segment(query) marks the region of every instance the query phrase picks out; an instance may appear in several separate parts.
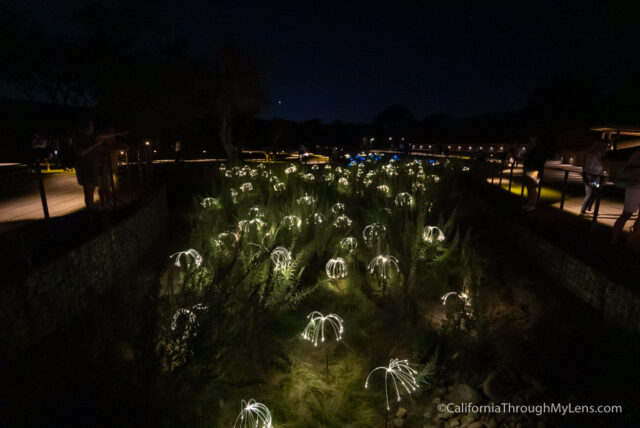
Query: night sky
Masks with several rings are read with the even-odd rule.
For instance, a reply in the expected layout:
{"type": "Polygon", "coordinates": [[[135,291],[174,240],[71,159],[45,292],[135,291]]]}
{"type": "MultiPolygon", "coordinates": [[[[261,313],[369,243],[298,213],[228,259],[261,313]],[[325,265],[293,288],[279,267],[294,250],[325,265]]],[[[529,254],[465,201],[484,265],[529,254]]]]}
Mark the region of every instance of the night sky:
{"type": "MultiPolygon", "coordinates": [[[[187,39],[194,54],[205,54],[216,39],[231,38],[251,46],[269,61],[269,87],[272,103],[264,116],[303,120],[312,119],[367,122],[392,102],[405,105],[419,118],[438,112],[446,112],[456,117],[523,108],[532,90],[544,80],[561,73],[578,70],[594,74],[605,87],[640,63],[640,2],[578,1],[408,1],[368,2],[331,1],[313,2],[284,0],[276,1],[226,0],[222,1],[146,0],[142,4],[152,5],[168,24],[174,37],[187,39]]],[[[18,7],[56,28],[60,29],[65,9],[51,10],[42,5],[51,3],[31,0],[18,7]]],[[[81,1],[67,1],[67,10],[81,1]]]]}

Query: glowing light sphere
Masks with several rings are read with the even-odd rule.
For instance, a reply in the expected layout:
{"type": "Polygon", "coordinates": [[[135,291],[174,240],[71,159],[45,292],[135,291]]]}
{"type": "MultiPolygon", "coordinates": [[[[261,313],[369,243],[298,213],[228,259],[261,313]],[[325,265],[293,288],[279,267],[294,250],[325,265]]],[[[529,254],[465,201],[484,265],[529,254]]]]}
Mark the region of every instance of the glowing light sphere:
{"type": "Polygon", "coordinates": [[[253,191],[253,184],[249,182],[247,182],[243,184],[239,188],[241,192],[246,193],[252,191],[253,191]]]}
{"type": "Polygon", "coordinates": [[[220,164],[220,166],[218,168],[219,171],[222,172],[226,171],[227,169],[226,165],[224,164],[220,164]]]}
{"type": "Polygon", "coordinates": [[[329,314],[325,316],[321,313],[317,311],[312,311],[307,317],[309,321],[302,334],[302,337],[306,340],[313,342],[316,347],[320,338],[321,343],[325,341],[325,325],[329,325],[329,331],[333,333],[337,341],[341,340],[344,330],[343,325],[343,321],[337,314],[329,314]]]}
{"type": "Polygon", "coordinates": [[[260,219],[264,218],[264,213],[260,207],[256,206],[250,208],[248,214],[249,218],[254,219],[260,219]]]}
{"type": "Polygon", "coordinates": [[[335,230],[346,232],[350,230],[352,224],[352,220],[347,216],[343,214],[337,217],[334,221],[332,226],[335,230]]]}
{"type": "Polygon", "coordinates": [[[327,275],[330,279],[340,279],[345,278],[348,274],[348,266],[345,260],[339,257],[334,259],[333,258],[328,261],[325,268],[327,275]]]}
{"type": "Polygon", "coordinates": [[[221,206],[219,199],[210,197],[207,197],[202,200],[200,204],[203,208],[207,208],[216,209],[220,208],[221,206]]]}
{"type": "Polygon", "coordinates": [[[425,190],[426,189],[425,184],[419,181],[417,181],[412,184],[411,190],[415,193],[421,192],[425,190]]]}
{"type": "Polygon", "coordinates": [[[424,228],[423,236],[423,240],[431,244],[434,243],[440,242],[445,240],[445,235],[439,227],[435,226],[428,226],[424,228]]]}
{"type": "Polygon", "coordinates": [[[395,257],[388,255],[378,255],[371,260],[368,266],[369,272],[373,275],[378,277],[382,279],[388,279],[392,275],[399,272],[398,261],[395,257]]]}
{"type": "Polygon", "coordinates": [[[274,266],[274,271],[281,271],[287,269],[291,265],[292,259],[290,251],[286,248],[281,246],[277,246],[271,253],[270,258],[274,266]]]}
{"type": "Polygon", "coordinates": [[[446,305],[447,301],[450,297],[455,295],[456,296],[461,300],[464,302],[464,303],[466,307],[469,303],[469,298],[467,294],[463,292],[460,293],[453,291],[446,293],[441,297],[442,303],[444,305],[446,305]]]}
{"type": "Polygon", "coordinates": [[[303,207],[310,208],[314,206],[316,202],[316,199],[312,196],[305,194],[305,196],[298,198],[297,203],[299,206],[303,207]]]}
{"type": "Polygon", "coordinates": [[[315,176],[311,173],[301,174],[301,179],[306,182],[310,182],[315,181],[315,176]]]}
{"type": "Polygon", "coordinates": [[[186,339],[192,335],[196,336],[196,315],[191,311],[185,308],[181,308],[176,311],[173,316],[171,326],[171,331],[176,331],[178,327],[179,322],[181,318],[186,318],[183,329],[182,339],[186,339]]]}
{"type": "Polygon", "coordinates": [[[253,179],[257,178],[259,175],[259,171],[255,169],[251,169],[249,172],[249,176],[253,179]]]}
{"type": "Polygon", "coordinates": [[[377,186],[377,190],[386,195],[390,193],[390,189],[389,186],[382,184],[384,185],[379,185],[377,186]]]}
{"type": "Polygon", "coordinates": [[[338,174],[341,174],[343,171],[342,167],[338,166],[333,170],[338,174]]]}
{"type": "Polygon", "coordinates": [[[240,171],[236,171],[236,173],[235,173],[237,177],[245,177],[247,175],[247,171],[245,170],[238,170],[240,171]]]}
{"type": "Polygon", "coordinates": [[[286,190],[286,184],[282,182],[278,182],[274,184],[273,183],[273,188],[274,192],[279,193],[281,193],[286,190]]]}
{"type": "Polygon", "coordinates": [[[232,178],[233,176],[233,172],[229,170],[226,170],[224,176],[225,174],[225,178],[232,178]]]}
{"type": "Polygon", "coordinates": [[[292,165],[284,170],[285,174],[288,175],[295,173],[297,171],[297,167],[294,165],[292,165]]]}
{"type": "Polygon", "coordinates": [[[347,178],[343,177],[342,177],[338,179],[338,184],[347,187],[345,186],[349,186],[349,182],[347,178]]]}
{"type": "Polygon", "coordinates": [[[345,204],[340,202],[337,202],[332,206],[330,210],[332,214],[336,215],[343,214],[345,211],[345,204]]]}
{"type": "Polygon", "coordinates": [[[371,246],[381,241],[386,235],[386,227],[377,223],[372,223],[364,228],[363,233],[363,238],[366,245],[371,246]]]}
{"type": "Polygon", "coordinates": [[[230,188],[230,195],[234,204],[237,204],[238,200],[238,192],[236,189],[232,188],[230,188]]]}
{"type": "Polygon", "coordinates": [[[440,177],[437,175],[430,175],[429,177],[434,183],[438,183],[440,181],[440,177]]]}
{"type": "Polygon", "coordinates": [[[311,168],[311,170],[319,170],[319,166],[317,165],[313,165],[311,168]]]}
{"type": "Polygon", "coordinates": [[[333,182],[334,178],[334,177],[333,173],[330,172],[323,175],[323,180],[328,183],[331,182],[333,182]]]}
{"type": "Polygon", "coordinates": [[[282,228],[289,231],[299,231],[301,227],[302,222],[300,218],[296,216],[289,215],[282,218],[281,225],[282,228]]]}
{"type": "Polygon", "coordinates": [[[241,411],[234,424],[233,428],[272,428],[272,417],[270,411],[264,404],[256,402],[253,398],[248,400],[249,401],[241,400],[241,411]]]}
{"type": "Polygon", "coordinates": [[[417,371],[412,368],[407,360],[401,360],[397,359],[391,359],[388,366],[377,367],[370,371],[365,382],[365,389],[368,388],[368,383],[371,376],[379,370],[384,372],[385,376],[385,391],[387,410],[390,410],[389,401],[389,385],[392,385],[395,390],[397,401],[401,401],[401,392],[402,390],[406,391],[409,395],[413,392],[417,390],[419,386],[416,380],[417,371]]]}
{"type": "Polygon", "coordinates": [[[414,204],[414,200],[412,195],[408,193],[404,192],[397,194],[395,198],[395,205],[398,207],[409,207],[413,205],[414,204]]]}
{"type": "Polygon", "coordinates": [[[356,250],[358,246],[358,242],[356,238],[354,237],[345,237],[339,242],[340,249],[348,254],[354,253],[356,250]]]}
{"type": "Polygon", "coordinates": [[[278,177],[274,175],[272,176],[270,176],[269,179],[270,184],[274,184],[279,182],[280,181],[278,177]]]}
{"type": "Polygon", "coordinates": [[[187,249],[189,250],[177,252],[171,255],[169,259],[174,258],[174,264],[176,267],[180,267],[184,266],[190,268],[194,265],[199,268],[202,263],[203,259],[201,255],[194,249],[187,249]]]}
{"type": "Polygon", "coordinates": [[[267,223],[260,219],[253,219],[249,220],[241,220],[238,224],[238,229],[244,234],[252,236],[262,233],[266,227],[267,223]]]}
{"type": "Polygon", "coordinates": [[[233,232],[224,232],[219,234],[213,243],[215,249],[219,251],[227,251],[233,249],[237,244],[239,240],[239,236],[233,232]]]}
{"type": "Polygon", "coordinates": [[[319,213],[315,213],[308,217],[307,222],[308,224],[315,225],[320,225],[324,223],[325,222],[325,218],[323,214],[319,213]]]}

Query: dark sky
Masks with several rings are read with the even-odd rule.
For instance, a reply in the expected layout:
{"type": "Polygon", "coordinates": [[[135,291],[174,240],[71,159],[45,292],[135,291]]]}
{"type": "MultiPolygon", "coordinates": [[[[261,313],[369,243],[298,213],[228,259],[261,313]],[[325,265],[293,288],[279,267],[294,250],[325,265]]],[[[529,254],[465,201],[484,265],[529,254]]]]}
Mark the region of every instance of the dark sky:
{"type": "MultiPolygon", "coordinates": [[[[584,0],[442,1],[401,0],[382,2],[274,0],[270,1],[225,0],[221,1],[145,0],[143,4],[152,5],[169,24],[174,36],[187,39],[194,53],[204,54],[215,40],[228,37],[252,46],[268,60],[271,105],[265,115],[300,120],[320,118],[326,121],[368,121],[386,106],[393,103],[405,104],[419,118],[431,113],[446,112],[458,117],[523,107],[531,91],[545,79],[567,71],[579,70],[594,74],[607,86],[640,61],[640,1],[626,2],[584,0]]],[[[22,8],[55,24],[63,9],[52,11],[43,6],[53,2],[24,1],[22,8]]],[[[68,9],[81,2],[77,0],[66,5],[68,9]]]]}

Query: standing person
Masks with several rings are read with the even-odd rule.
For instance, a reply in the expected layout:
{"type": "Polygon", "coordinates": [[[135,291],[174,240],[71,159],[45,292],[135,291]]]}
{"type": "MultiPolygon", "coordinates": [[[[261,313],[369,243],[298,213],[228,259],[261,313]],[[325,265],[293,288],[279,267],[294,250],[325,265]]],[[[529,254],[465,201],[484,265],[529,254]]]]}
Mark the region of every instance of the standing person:
{"type": "Polygon", "coordinates": [[[604,156],[606,149],[604,143],[596,140],[590,148],[585,157],[585,161],[582,175],[585,186],[585,197],[582,205],[580,214],[585,215],[587,211],[591,211],[593,203],[596,199],[598,191],[600,187],[602,179],[602,174],[604,170],[604,156]]]}
{"type": "Polygon", "coordinates": [[[86,129],[77,129],[75,133],[75,141],[73,146],[76,151],[76,175],[78,183],[83,187],[84,196],[86,208],[91,211],[95,210],[94,196],[95,188],[100,184],[99,161],[99,155],[95,149],[93,122],[91,119],[86,129]]]}
{"type": "MultiPolygon", "coordinates": [[[[622,235],[625,224],[640,207],[640,151],[636,151],[630,157],[623,171],[625,186],[626,186],[623,212],[614,224],[611,241],[612,244],[618,244],[622,235]]],[[[640,214],[632,229],[634,233],[640,233],[640,214]]]]}
{"type": "Polygon", "coordinates": [[[523,164],[523,170],[524,174],[523,179],[527,189],[527,202],[522,208],[526,212],[535,211],[538,198],[538,188],[544,169],[545,163],[550,154],[550,149],[548,141],[538,136],[530,136],[531,147],[528,152],[523,164]]]}

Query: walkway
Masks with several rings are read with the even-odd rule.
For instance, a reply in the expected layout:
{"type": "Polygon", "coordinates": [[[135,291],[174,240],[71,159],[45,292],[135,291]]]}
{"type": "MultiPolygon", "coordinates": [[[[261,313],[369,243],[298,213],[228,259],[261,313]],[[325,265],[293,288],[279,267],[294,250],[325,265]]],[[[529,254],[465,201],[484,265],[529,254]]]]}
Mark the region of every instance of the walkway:
{"type": "MultiPolygon", "coordinates": [[[[43,175],[43,179],[50,217],[59,217],[79,211],[85,208],[83,192],[82,188],[77,182],[74,172],[62,172],[43,175]]],[[[0,201],[0,233],[7,231],[25,221],[45,219],[39,191],[35,190],[23,195],[0,201]]],[[[94,198],[98,195],[96,191],[94,198]]]]}
{"type": "MultiPolygon", "coordinates": [[[[559,209],[561,205],[562,191],[565,170],[569,172],[564,205],[564,211],[579,217],[584,195],[584,189],[582,179],[581,168],[569,165],[562,165],[553,161],[547,163],[544,174],[541,195],[539,203],[559,209]]],[[[615,189],[612,183],[607,183],[604,187],[598,214],[597,223],[611,227],[622,212],[623,200],[611,194],[614,189],[621,193],[620,189],[615,189]]],[[[510,192],[520,196],[522,189],[522,168],[513,168],[513,181],[510,192]]],[[[504,191],[508,190],[509,186],[510,169],[502,170],[503,176],[501,186],[504,191]]],[[[626,223],[625,232],[629,230],[638,214],[636,214],[626,223]]],[[[592,220],[593,210],[582,217],[592,220]]],[[[499,186],[499,175],[492,180],[494,185],[499,186]]],[[[524,195],[526,199],[527,192],[525,187],[524,195]]],[[[491,183],[491,178],[486,180],[491,183]]]]}

